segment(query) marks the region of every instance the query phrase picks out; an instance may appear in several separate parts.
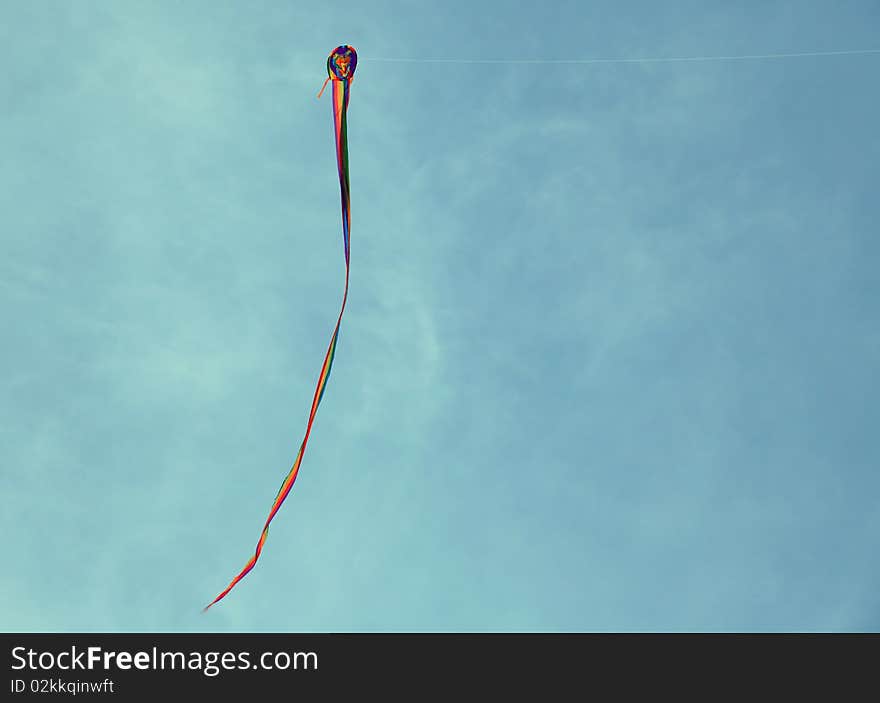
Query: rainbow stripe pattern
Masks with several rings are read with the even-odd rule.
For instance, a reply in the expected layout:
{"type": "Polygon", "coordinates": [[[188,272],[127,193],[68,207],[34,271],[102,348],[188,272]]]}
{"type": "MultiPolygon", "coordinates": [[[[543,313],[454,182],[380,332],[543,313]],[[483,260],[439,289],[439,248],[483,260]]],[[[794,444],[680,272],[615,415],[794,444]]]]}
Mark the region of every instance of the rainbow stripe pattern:
{"type": "Polygon", "coordinates": [[[298,475],[313,423],[329,379],[336,351],[342,317],[345,309],[349,287],[350,258],[349,254],[350,210],[347,132],[347,111],[351,85],[357,62],[357,55],[353,46],[341,45],[330,54],[327,61],[328,77],[318,95],[319,99],[328,82],[332,81],[332,103],[337,161],[340,186],[345,267],[345,281],[341,309],[322,365],[320,374],[314,394],[305,434],[293,465],[283,482],[273,502],[254,552],[245,566],[221,593],[205,607],[205,611],[222,599],[253,569],[260,556],[267,538],[270,524],[289,494],[298,475]]]}

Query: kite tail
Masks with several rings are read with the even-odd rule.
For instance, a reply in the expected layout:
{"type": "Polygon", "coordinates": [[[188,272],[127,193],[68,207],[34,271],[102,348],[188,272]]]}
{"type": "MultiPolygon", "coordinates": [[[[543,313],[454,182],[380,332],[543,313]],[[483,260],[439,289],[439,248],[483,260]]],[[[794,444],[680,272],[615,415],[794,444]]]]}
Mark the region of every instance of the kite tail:
{"type": "Polygon", "coordinates": [[[332,84],[334,127],[341,196],[342,217],[345,263],[345,282],[341,308],[324,360],[316,387],[304,437],[293,465],[283,482],[272,505],[253,555],[242,570],[216,598],[203,609],[203,613],[223,598],[253,569],[262,551],[268,535],[270,524],[289,494],[298,475],[316,413],[324,394],[329,379],[336,350],[340,328],[349,290],[349,245],[350,211],[347,134],[347,111],[349,96],[350,80],[334,80],[332,84]]]}

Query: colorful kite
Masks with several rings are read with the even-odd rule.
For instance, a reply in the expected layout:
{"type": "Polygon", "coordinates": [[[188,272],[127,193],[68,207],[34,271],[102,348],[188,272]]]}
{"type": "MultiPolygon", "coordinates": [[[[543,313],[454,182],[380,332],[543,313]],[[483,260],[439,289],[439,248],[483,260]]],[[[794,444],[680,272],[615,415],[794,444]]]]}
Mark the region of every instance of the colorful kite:
{"type": "Polygon", "coordinates": [[[215,599],[205,607],[205,611],[226,596],[254,567],[261,553],[267,537],[270,524],[290,492],[297,477],[315,416],[325,390],[330,374],[336,350],[341,321],[347,299],[349,284],[349,247],[350,213],[347,135],[347,110],[352,80],[357,63],[357,55],[353,46],[341,45],[330,54],[327,61],[328,77],[318,95],[319,99],[328,82],[332,80],[332,105],[334,121],[337,162],[340,186],[345,264],[345,284],[340,313],[325,357],[313,399],[304,438],[292,467],[284,480],[272,505],[253,555],[243,569],[215,599]]]}

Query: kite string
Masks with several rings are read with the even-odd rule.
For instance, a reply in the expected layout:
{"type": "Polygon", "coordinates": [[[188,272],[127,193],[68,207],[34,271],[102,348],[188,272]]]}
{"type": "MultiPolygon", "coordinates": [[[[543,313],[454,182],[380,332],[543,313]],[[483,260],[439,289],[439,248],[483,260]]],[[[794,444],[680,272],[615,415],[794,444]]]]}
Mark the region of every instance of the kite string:
{"type": "Polygon", "coordinates": [[[599,58],[571,59],[469,59],[447,58],[406,58],[372,57],[361,58],[361,62],[408,63],[443,63],[466,64],[593,64],[699,62],[774,59],[811,57],[846,56],[880,54],[880,48],[846,50],[736,55],[714,55],[667,57],[599,58]]]}

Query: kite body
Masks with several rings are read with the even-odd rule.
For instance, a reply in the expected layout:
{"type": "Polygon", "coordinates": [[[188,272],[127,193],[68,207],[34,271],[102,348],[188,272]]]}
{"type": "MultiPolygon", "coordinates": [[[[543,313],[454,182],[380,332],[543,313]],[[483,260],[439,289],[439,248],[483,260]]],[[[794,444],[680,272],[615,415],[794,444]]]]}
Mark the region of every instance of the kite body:
{"type": "Polygon", "coordinates": [[[270,524],[290,492],[298,474],[316,413],[324,394],[334,360],[342,317],[347,299],[349,284],[349,248],[350,214],[347,133],[347,111],[351,84],[357,63],[357,55],[353,46],[341,45],[330,54],[327,61],[328,78],[318,95],[319,99],[328,82],[332,81],[332,105],[334,120],[334,130],[341,199],[343,239],[345,264],[345,282],[341,308],[324,360],[316,387],[304,437],[293,465],[283,482],[272,505],[253,555],[243,569],[230,583],[204,610],[209,608],[222,599],[252,570],[260,556],[267,537],[270,524]]]}
{"type": "Polygon", "coordinates": [[[327,62],[328,76],[340,81],[352,80],[357,64],[357,55],[355,49],[348,45],[341,45],[334,50],[328,58],[327,62]]]}

